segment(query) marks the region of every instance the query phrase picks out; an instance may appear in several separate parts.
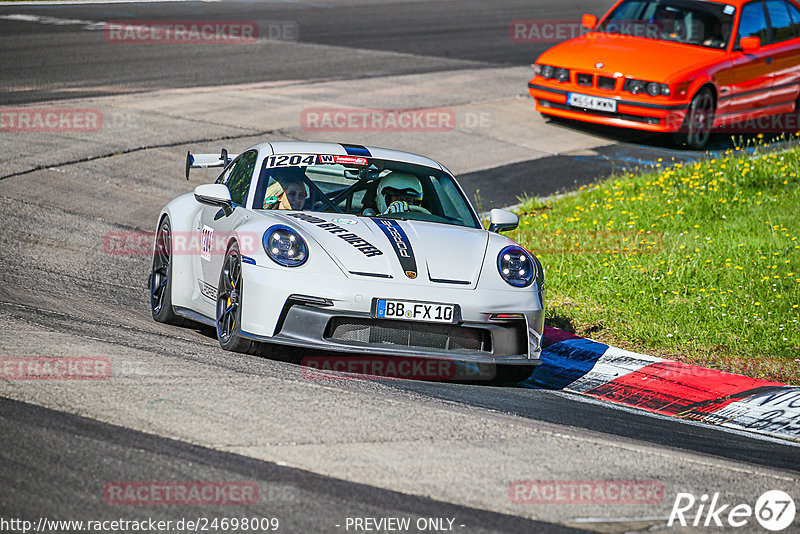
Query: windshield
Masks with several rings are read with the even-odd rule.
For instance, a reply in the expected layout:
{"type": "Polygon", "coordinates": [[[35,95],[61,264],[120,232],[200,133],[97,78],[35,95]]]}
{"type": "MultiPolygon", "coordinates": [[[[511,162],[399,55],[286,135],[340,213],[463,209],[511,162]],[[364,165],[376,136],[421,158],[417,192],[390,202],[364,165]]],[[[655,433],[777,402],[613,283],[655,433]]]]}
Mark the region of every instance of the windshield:
{"type": "Polygon", "coordinates": [[[271,155],[265,158],[259,177],[253,205],[255,209],[280,209],[313,212],[346,213],[362,216],[425,221],[476,228],[483,228],[452,177],[443,171],[423,166],[365,157],[304,154],[271,155]]]}
{"type": "Polygon", "coordinates": [[[595,31],[599,32],[634,36],[682,43],[718,49],[726,48],[731,35],[735,7],[726,4],[695,0],[626,0],[617,6],[595,31]]]}

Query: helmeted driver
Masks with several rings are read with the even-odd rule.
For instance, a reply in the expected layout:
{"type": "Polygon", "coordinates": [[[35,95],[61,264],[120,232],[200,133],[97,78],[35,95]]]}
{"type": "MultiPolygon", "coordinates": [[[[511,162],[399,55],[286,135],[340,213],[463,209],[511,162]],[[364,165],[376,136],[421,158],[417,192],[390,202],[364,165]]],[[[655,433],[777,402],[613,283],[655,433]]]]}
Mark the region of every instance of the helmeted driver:
{"type": "Polygon", "coordinates": [[[394,171],[382,178],[378,187],[376,202],[378,209],[381,214],[397,213],[410,211],[410,206],[419,205],[423,198],[423,192],[421,184],[418,178],[414,175],[409,173],[398,171],[394,171]]]}

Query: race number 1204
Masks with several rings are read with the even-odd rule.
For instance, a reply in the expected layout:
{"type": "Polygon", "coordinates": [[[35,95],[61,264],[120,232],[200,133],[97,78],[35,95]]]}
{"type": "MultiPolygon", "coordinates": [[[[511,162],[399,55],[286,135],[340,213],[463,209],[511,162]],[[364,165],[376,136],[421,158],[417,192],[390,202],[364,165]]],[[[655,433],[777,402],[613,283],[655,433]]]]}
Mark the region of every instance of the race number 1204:
{"type": "Polygon", "coordinates": [[[312,165],[316,162],[316,155],[300,154],[282,154],[280,155],[273,155],[266,158],[266,167],[270,168],[273,167],[289,166],[312,165]]]}

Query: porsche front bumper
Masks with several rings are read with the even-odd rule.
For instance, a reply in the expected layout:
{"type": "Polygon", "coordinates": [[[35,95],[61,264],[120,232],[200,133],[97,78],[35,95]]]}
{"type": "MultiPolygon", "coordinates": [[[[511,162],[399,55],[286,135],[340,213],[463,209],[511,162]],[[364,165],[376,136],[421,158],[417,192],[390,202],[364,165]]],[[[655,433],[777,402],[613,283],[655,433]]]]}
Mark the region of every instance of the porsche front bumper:
{"type": "Polygon", "coordinates": [[[270,276],[269,270],[258,266],[243,266],[242,326],[239,335],[252,340],[361,354],[415,356],[471,362],[536,365],[539,361],[544,323],[542,292],[535,287],[517,290],[488,290],[447,287],[438,288],[417,284],[388,283],[384,281],[343,279],[339,275],[324,276],[311,280],[299,273],[282,272],[280,277],[270,276]],[[447,324],[373,318],[371,312],[372,298],[393,298],[458,304],[462,319],[458,323],[447,324]],[[305,294],[290,293],[288,288],[305,288],[305,294]]]}
{"type": "Polygon", "coordinates": [[[335,311],[325,308],[302,304],[295,304],[290,301],[279,331],[273,336],[263,336],[244,331],[240,332],[241,336],[255,341],[284,344],[327,350],[364,354],[408,356],[419,356],[427,358],[501,364],[521,364],[536,365],[540,363],[540,335],[531,343],[526,319],[481,323],[464,322],[458,325],[444,325],[406,321],[374,319],[365,313],[335,311]]]}

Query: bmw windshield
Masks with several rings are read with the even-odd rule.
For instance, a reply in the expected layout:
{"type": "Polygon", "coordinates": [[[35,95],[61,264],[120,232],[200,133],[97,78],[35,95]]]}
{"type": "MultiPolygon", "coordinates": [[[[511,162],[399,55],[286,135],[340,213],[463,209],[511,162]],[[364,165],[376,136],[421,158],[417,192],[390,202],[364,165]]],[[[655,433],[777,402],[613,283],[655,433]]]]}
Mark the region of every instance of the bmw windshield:
{"type": "Polygon", "coordinates": [[[735,10],[735,6],[719,3],[695,0],[626,0],[617,6],[595,31],[602,33],[633,36],[688,44],[717,49],[725,49],[730,38],[735,10]]]}
{"type": "Polygon", "coordinates": [[[267,156],[259,176],[253,205],[255,209],[278,209],[317,212],[346,213],[363,216],[425,221],[476,228],[483,227],[453,178],[443,171],[423,166],[373,158],[300,154],[267,156]]]}

